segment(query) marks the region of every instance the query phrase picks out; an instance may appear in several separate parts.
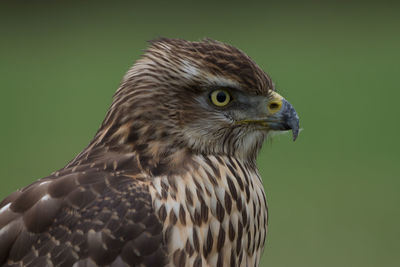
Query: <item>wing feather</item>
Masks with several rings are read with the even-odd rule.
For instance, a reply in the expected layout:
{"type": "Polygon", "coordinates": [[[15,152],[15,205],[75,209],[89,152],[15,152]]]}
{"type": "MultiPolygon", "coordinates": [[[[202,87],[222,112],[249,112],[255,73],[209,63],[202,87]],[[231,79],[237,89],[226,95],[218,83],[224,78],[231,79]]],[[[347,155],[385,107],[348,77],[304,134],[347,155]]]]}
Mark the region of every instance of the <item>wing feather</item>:
{"type": "Polygon", "coordinates": [[[24,266],[93,266],[100,265],[123,266],[136,266],[142,264],[146,266],[164,266],[166,262],[166,247],[163,241],[162,225],[154,211],[148,187],[144,179],[138,179],[134,175],[95,168],[86,168],[80,167],[79,171],[65,170],[61,172],[40,180],[6,198],[0,205],[0,264],[11,266],[16,264],[24,266]]]}

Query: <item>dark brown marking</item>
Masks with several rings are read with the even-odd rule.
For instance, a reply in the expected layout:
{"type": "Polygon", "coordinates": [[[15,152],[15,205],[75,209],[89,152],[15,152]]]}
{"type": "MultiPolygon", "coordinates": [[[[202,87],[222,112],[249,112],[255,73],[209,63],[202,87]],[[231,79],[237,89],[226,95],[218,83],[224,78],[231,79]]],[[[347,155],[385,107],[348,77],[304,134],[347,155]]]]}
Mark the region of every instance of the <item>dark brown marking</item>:
{"type": "Polygon", "coordinates": [[[238,262],[238,266],[240,266],[243,259],[243,254],[242,251],[239,255],[238,262]]]}
{"type": "Polygon", "coordinates": [[[197,232],[197,228],[194,228],[193,231],[193,239],[194,247],[197,252],[200,252],[200,247],[199,240],[197,232]]]}
{"type": "Polygon", "coordinates": [[[245,187],[246,198],[246,202],[248,203],[250,199],[250,194],[249,187],[247,184],[245,187]]]}
{"type": "Polygon", "coordinates": [[[207,257],[210,252],[211,252],[213,245],[213,240],[214,242],[212,234],[210,227],[208,230],[208,232],[205,244],[204,245],[203,252],[204,250],[204,257],[207,257]]]}
{"type": "Polygon", "coordinates": [[[203,188],[202,187],[196,179],[193,179],[194,183],[196,187],[196,192],[198,196],[200,192],[203,192],[203,188]]]}
{"type": "Polygon", "coordinates": [[[217,251],[220,252],[225,243],[225,231],[222,227],[222,225],[220,225],[220,228],[217,240],[217,251]]]}
{"type": "Polygon", "coordinates": [[[169,175],[168,177],[167,175],[168,182],[171,188],[174,192],[177,192],[177,188],[176,184],[175,179],[173,176],[169,175]]]}
{"type": "Polygon", "coordinates": [[[266,232],[264,232],[262,239],[262,243],[263,241],[262,246],[264,247],[266,240],[266,232]]]}
{"type": "Polygon", "coordinates": [[[135,149],[139,152],[141,152],[147,149],[149,145],[145,143],[141,143],[143,144],[139,144],[135,145],[135,149]]]}
{"type": "Polygon", "coordinates": [[[203,192],[201,189],[201,191],[197,189],[196,190],[196,194],[200,202],[204,202],[203,196],[202,193],[203,192]]]}
{"type": "MultiPolygon", "coordinates": [[[[211,167],[211,168],[214,173],[214,177],[221,177],[221,176],[218,166],[215,166],[212,161],[211,161],[209,157],[204,157],[206,164],[211,167]]],[[[218,156],[217,158],[219,158],[218,156]]]]}
{"type": "Polygon", "coordinates": [[[222,267],[224,266],[223,257],[223,253],[221,250],[218,254],[217,267],[222,267]]]}
{"type": "Polygon", "coordinates": [[[228,232],[230,241],[233,242],[233,241],[235,237],[235,230],[233,225],[231,221],[229,221],[229,228],[228,232]]]}
{"type": "Polygon", "coordinates": [[[242,211],[242,218],[243,226],[246,227],[248,222],[248,216],[246,207],[245,205],[242,211]]]}
{"type": "Polygon", "coordinates": [[[135,143],[138,140],[139,136],[137,132],[136,133],[135,129],[131,128],[130,132],[129,133],[127,138],[127,142],[131,143],[135,143]]]}
{"type": "Polygon", "coordinates": [[[215,157],[218,161],[220,165],[221,166],[225,166],[226,164],[225,165],[225,160],[220,156],[215,156],[215,157]]]}
{"type": "Polygon", "coordinates": [[[215,186],[219,185],[218,184],[218,183],[214,176],[211,174],[205,169],[206,174],[210,182],[215,186]]]}
{"type": "Polygon", "coordinates": [[[243,204],[242,203],[242,200],[239,196],[239,198],[236,202],[237,208],[240,213],[242,210],[243,205],[242,207],[243,204]]]}
{"type": "Polygon", "coordinates": [[[185,250],[188,255],[189,253],[189,257],[193,255],[194,251],[194,250],[189,241],[189,240],[186,241],[185,250]]]}
{"type": "Polygon", "coordinates": [[[194,224],[200,226],[202,222],[201,217],[201,213],[196,209],[195,208],[194,215],[194,224]]]}
{"type": "Polygon", "coordinates": [[[247,171],[245,169],[240,162],[237,162],[239,167],[240,168],[242,172],[246,182],[248,183],[246,184],[249,184],[249,180],[252,185],[251,179],[249,179],[247,171]]]}
{"type": "Polygon", "coordinates": [[[184,208],[182,204],[180,206],[179,214],[179,218],[182,225],[186,225],[186,213],[184,208]]]}
{"type": "Polygon", "coordinates": [[[232,203],[231,197],[230,197],[229,193],[225,191],[225,195],[224,200],[225,204],[225,208],[228,215],[231,213],[232,203]]]}
{"type": "Polygon", "coordinates": [[[231,252],[230,262],[230,266],[232,267],[236,267],[236,263],[235,259],[236,261],[236,257],[233,249],[231,252]]]}
{"type": "MultiPolygon", "coordinates": [[[[243,182],[241,178],[237,173],[234,172],[232,173],[236,179],[237,182],[239,186],[242,191],[244,190],[244,187],[243,182]]],[[[230,166],[229,163],[228,166],[230,166]]],[[[231,171],[233,171],[232,169],[231,171]]]]}
{"type": "Polygon", "coordinates": [[[252,232],[248,231],[247,236],[247,251],[251,251],[250,248],[250,247],[252,243],[252,238],[251,233],[252,232]]]}
{"type": "Polygon", "coordinates": [[[163,189],[168,192],[169,188],[167,184],[165,182],[161,181],[160,184],[162,189],[163,189]]]}
{"type": "Polygon", "coordinates": [[[171,209],[169,215],[169,220],[170,224],[175,225],[177,221],[177,218],[173,209],[171,209]]]}
{"type": "Polygon", "coordinates": [[[258,237],[257,248],[260,248],[261,238],[262,238],[261,235],[260,231],[258,231],[258,237]]]}
{"type": "Polygon", "coordinates": [[[220,202],[221,201],[217,201],[216,209],[216,213],[217,219],[221,222],[222,222],[225,214],[225,212],[224,208],[220,202]]]}
{"type": "Polygon", "coordinates": [[[228,176],[226,177],[229,189],[233,199],[236,201],[237,201],[238,197],[237,193],[236,188],[231,178],[231,177],[228,176]]]}
{"type": "Polygon", "coordinates": [[[166,190],[162,189],[161,191],[162,195],[162,199],[165,200],[169,199],[168,198],[168,192],[166,190]]]}
{"type": "Polygon", "coordinates": [[[237,255],[239,255],[240,252],[242,248],[242,240],[243,230],[243,226],[239,221],[238,226],[238,235],[236,241],[237,239],[236,250],[237,255]]]}
{"type": "Polygon", "coordinates": [[[178,267],[184,267],[186,263],[186,256],[184,251],[182,250],[176,250],[173,255],[173,261],[175,266],[178,267]]]}
{"type": "Polygon", "coordinates": [[[164,232],[163,237],[163,242],[166,243],[168,243],[166,242],[170,239],[172,232],[174,226],[170,225],[169,225],[164,232]]]}
{"type": "Polygon", "coordinates": [[[189,188],[187,187],[185,188],[185,192],[187,203],[191,206],[193,206],[193,197],[191,192],[189,188]]]}
{"type": "Polygon", "coordinates": [[[164,205],[161,205],[161,206],[158,212],[158,215],[161,221],[164,222],[167,216],[167,214],[166,209],[164,205]]]}
{"type": "Polygon", "coordinates": [[[202,260],[200,256],[197,256],[194,262],[193,267],[202,267],[202,260]]]}
{"type": "Polygon", "coordinates": [[[203,201],[205,200],[201,201],[201,217],[203,222],[206,223],[208,220],[208,212],[209,214],[208,209],[209,209],[205,202],[203,201]]]}

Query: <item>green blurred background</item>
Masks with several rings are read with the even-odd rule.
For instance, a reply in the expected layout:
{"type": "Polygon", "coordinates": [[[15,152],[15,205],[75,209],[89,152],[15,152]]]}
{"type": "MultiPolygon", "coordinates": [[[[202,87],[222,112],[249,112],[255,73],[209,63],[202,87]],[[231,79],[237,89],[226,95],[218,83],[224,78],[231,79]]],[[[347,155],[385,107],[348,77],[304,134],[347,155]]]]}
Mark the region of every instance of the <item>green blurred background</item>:
{"type": "Polygon", "coordinates": [[[0,180],[0,198],[4,197],[13,191],[62,167],[89,143],[101,122],[122,76],[143,51],[148,40],[162,36],[197,40],[208,37],[230,43],[245,51],[272,76],[279,92],[295,106],[300,116],[303,130],[295,144],[288,135],[281,135],[266,143],[259,158],[259,164],[263,177],[270,209],[270,224],[267,245],[261,266],[319,266],[400,266],[400,145],[399,138],[400,18],[399,5],[388,2],[328,2],[286,1],[258,3],[246,2],[151,2],[102,2],[58,3],[42,2],[4,2],[0,3],[0,180]]]}

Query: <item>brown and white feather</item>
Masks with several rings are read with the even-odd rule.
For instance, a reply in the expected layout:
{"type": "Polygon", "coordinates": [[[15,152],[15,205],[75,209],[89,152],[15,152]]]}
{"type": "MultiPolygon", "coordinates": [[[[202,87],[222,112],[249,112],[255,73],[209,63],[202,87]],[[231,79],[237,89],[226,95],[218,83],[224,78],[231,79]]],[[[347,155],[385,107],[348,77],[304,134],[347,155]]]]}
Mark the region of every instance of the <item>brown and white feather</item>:
{"type": "Polygon", "coordinates": [[[262,183],[256,165],[256,156],[266,136],[265,132],[255,131],[248,125],[233,125],[229,118],[208,107],[203,98],[209,88],[228,87],[252,95],[267,96],[273,88],[270,78],[245,54],[232,46],[211,40],[196,42],[172,39],[160,39],[153,42],[145,53],[125,75],[102,125],[89,146],[64,168],[10,195],[0,203],[0,263],[4,266],[243,266],[258,266],[265,242],[267,230],[267,205],[262,183]]]}

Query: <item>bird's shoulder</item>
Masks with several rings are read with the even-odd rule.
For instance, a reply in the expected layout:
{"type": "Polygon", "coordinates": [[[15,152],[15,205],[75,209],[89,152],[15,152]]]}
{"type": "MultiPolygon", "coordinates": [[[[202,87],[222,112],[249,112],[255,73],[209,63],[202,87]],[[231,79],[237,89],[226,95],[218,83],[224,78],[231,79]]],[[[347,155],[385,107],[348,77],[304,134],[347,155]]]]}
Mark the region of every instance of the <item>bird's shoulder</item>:
{"type": "Polygon", "coordinates": [[[61,265],[71,266],[75,263],[100,265],[130,266],[143,263],[147,266],[160,266],[164,264],[165,258],[165,248],[163,240],[162,225],[153,210],[151,196],[149,192],[149,178],[136,166],[134,156],[110,160],[101,160],[97,162],[84,164],[63,169],[26,187],[11,194],[0,203],[0,264],[17,264],[34,266],[61,265]]]}

